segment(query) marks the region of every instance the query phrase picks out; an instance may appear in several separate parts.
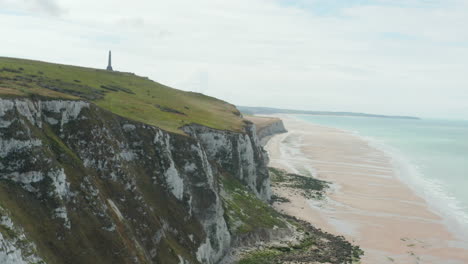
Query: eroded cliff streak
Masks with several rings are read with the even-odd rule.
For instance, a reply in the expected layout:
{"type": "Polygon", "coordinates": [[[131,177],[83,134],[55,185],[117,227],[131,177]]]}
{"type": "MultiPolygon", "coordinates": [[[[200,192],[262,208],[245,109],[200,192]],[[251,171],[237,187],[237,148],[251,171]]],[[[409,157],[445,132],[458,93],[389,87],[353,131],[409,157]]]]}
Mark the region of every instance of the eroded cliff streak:
{"type": "Polygon", "coordinates": [[[219,173],[228,173],[235,176],[262,200],[269,200],[271,195],[267,166],[267,156],[257,139],[254,126],[248,125],[244,134],[217,130],[195,125],[183,128],[189,136],[169,133],[154,127],[122,118],[84,101],[12,99],[0,99],[0,211],[2,234],[0,238],[0,260],[7,260],[13,263],[216,263],[230,246],[231,236],[226,223],[220,191],[219,173]],[[14,231],[6,238],[4,230],[14,227],[14,231]]]}
{"type": "Polygon", "coordinates": [[[255,125],[251,124],[246,124],[246,133],[244,134],[216,130],[201,126],[193,125],[185,127],[184,131],[191,135],[200,141],[209,159],[215,161],[225,170],[232,175],[236,177],[243,183],[263,201],[268,201],[271,196],[270,181],[267,167],[268,161],[268,155],[260,145],[257,138],[255,125]]]}

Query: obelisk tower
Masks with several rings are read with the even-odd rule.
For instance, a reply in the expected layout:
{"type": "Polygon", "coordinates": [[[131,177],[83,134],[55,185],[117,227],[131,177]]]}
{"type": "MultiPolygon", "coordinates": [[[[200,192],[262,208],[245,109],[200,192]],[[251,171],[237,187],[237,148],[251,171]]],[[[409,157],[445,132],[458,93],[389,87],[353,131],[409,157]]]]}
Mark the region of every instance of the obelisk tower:
{"type": "Polygon", "coordinates": [[[109,50],[108,61],[108,65],[106,69],[106,70],[111,71],[113,71],[112,64],[111,50],[110,52],[109,50]]]}

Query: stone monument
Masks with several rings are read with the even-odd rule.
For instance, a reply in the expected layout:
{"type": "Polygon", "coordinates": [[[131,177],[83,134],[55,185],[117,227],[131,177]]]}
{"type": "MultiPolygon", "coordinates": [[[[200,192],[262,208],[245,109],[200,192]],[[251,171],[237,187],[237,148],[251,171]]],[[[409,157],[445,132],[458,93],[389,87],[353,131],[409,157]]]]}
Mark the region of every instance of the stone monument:
{"type": "Polygon", "coordinates": [[[106,70],[111,71],[113,71],[113,69],[111,64],[112,60],[111,62],[112,58],[111,55],[111,51],[109,51],[108,60],[108,65],[106,69],[106,70]]]}

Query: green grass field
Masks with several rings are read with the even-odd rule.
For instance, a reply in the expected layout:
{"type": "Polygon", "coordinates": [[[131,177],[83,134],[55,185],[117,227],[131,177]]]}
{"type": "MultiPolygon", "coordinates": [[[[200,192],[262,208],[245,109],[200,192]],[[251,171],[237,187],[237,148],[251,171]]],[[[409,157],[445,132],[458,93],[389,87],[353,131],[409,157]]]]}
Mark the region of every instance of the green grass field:
{"type": "Polygon", "coordinates": [[[0,57],[0,97],[35,97],[59,98],[76,100],[80,99],[89,101],[120,116],[159,127],[165,130],[177,133],[183,133],[179,128],[187,124],[195,123],[217,129],[236,131],[243,131],[243,119],[235,106],[223,101],[202,94],[182,91],[168,87],[143,77],[138,76],[131,73],[117,72],[111,72],[103,70],[19,59],[0,57]]]}

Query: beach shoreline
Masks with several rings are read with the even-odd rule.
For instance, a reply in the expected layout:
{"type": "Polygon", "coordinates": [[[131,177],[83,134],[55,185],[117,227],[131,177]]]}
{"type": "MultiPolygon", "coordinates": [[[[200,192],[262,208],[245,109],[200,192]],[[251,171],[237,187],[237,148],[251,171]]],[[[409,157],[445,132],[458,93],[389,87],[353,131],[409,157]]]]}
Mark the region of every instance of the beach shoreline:
{"type": "Polygon", "coordinates": [[[362,247],[365,252],[362,263],[468,263],[468,255],[467,242],[460,239],[447,229],[443,218],[431,210],[427,202],[399,179],[394,165],[388,155],[364,139],[350,132],[322,126],[299,120],[287,115],[275,115],[282,119],[289,133],[277,135],[270,139],[265,147],[270,157],[270,166],[306,176],[312,176],[332,183],[325,200],[319,201],[309,200],[282,187],[273,187],[273,194],[289,199],[289,202],[275,203],[275,209],[309,222],[326,231],[343,236],[362,247]]]}

